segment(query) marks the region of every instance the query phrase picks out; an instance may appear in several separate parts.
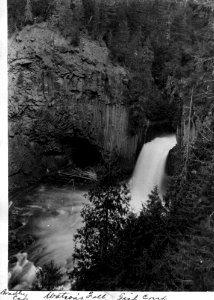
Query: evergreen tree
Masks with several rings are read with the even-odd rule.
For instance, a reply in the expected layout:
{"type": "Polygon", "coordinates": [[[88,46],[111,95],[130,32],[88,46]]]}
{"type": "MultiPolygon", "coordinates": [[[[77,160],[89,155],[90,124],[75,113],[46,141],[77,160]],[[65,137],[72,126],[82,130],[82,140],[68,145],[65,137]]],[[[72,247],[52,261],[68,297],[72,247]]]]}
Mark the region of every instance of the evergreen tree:
{"type": "Polygon", "coordinates": [[[123,186],[110,186],[103,189],[99,187],[91,192],[90,190],[88,197],[90,204],[85,205],[81,213],[83,219],[84,225],[75,236],[75,251],[73,256],[75,264],[73,275],[77,281],[76,286],[83,286],[89,279],[87,275],[88,270],[97,265],[104,262],[117,240],[118,235],[124,227],[126,223],[126,218],[128,211],[129,193],[127,188],[124,184],[123,186]]]}
{"type": "MultiPolygon", "coordinates": [[[[213,66],[214,58],[213,19],[214,10],[201,1],[180,1],[142,0],[116,1],[114,5],[106,1],[90,0],[82,0],[82,6],[77,8],[73,2],[70,6],[66,0],[54,0],[54,12],[51,11],[51,1],[33,0],[8,0],[9,32],[20,29],[36,17],[38,22],[47,20],[49,14],[56,15],[57,21],[53,23],[67,39],[77,46],[81,29],[93,39],[104,40],[109,48],[110,57],[116,65],[120,64],[126,69],[129,79],[124,95],[129,113],[129,133],[134,134],[144,127],[146,118],[152,121],[167,120],[176,129],[179,123],[186,126],[187,138],[181,143],[177,155],[177,171],[171,181],[169,190],[164,198],[164,206],[159,196],[156,187],[149,197],[147,207],[143,208],[139,217],[128,213],[128,192],[125,187],[114,186],[119,170],[113,161],[106,159],[106,168],[99,186],[88,194],[90,205],[85,206],[82,212],[84,224],[75,237],[76,247],[74,256],[75,264],[73,275],[77,280],[76,287],[81,289],[170,290],[213,290],[213,236],[212,219],[214,208],[214,160],[213,156],[214,146],[213,96],[214,90],[213,66]],[[195,127],[197,134],[191,140],[191,132],[195,127]]],[[[182,139],[185,134],[180,130],[182,139]]],[[[41,130],[38,134],[41,140],[41,130]]]]}
{"type": "Polygon", "coordinates": [[[8,0],[8,26],[9,34],[12,34],[14,31],[19,30],[24,26],[25,22],[25,16],[23,13],[25,9],[26,5],[26,1],[24,0],[8,0]]]}
{"type": "Polygon", "coordinates": [[[30,24],[33,20],[32,13],[31,0],[27,0],[25,8],[25,21],[29,23],[30,21],[30,24]]]}
{"type": "Polygon", "coordinates": [[[38,271],[36,280],[33,287],[33,290],[45,290],[49,291],[52,290],[57,289],[60,283],[62,282],[63,274],[61,271],[61,268],[55,265],[53,261],[49,261],[51,262],[44,264],[40,270],[38,271]]]}
{"type": "MultiPolygon", "coordinates": [[[[114,230],[111,234],[111,241],[105,254],[105,259],[101,259],[102,255],[99,230],[95,236],[94,231],[88,231],[87,246],[89,251],[88,256],[83,253],[87,252],[85,247],[81,247],[81,251],[76,251],[75,258],[82,257],[78,263],[79,269],[73,273],[78,279],[75,288],[80,289],[86,289],[105,290],[105,289],[114,290],[122,289],[127,290],[147,290],[154,286],[159,281],[160,274],[157,270],[162,269],[161,258],[164,252],[167,243],[166,222],[166,211],[161,201],[156,187],[149,197],[148,207],[144,207],[139,218],[133,214],[131,214],[123,220],[119,227],[115,225],[114,230]],[[91,244],[94,248],[89,248],[91,244]]],[[[96,227],[88,222],[94,220],[98,217],[101,221],[101,218],[96,207],[96,215],[87,215],[87,222],[90,228],[96,227]]],[[[86,226],[81,233],[82,240],[78,238],[81,244],[86,240],[86,226]]],[[[102,228],[102,236],[106,238],[106,235],[102,228]]],[[[120,220],[114,217],[114,220],[120,220]]]]}
{"type": "Polygon", "coordinates": [[[117,60],[120,63],[125,64],[127,57],[128,53],[129,35],[129,30],[128,25],[126,20],[122,19],[119,25],[112,41],[111,48],[114,56],[117,60]]]}

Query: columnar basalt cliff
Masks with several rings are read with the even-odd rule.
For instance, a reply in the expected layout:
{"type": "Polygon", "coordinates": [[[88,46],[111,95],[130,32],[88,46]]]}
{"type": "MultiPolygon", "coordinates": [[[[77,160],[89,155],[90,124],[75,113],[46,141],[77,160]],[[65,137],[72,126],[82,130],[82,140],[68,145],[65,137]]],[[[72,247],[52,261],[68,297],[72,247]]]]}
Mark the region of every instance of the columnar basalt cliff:
{"type": "MultiPolygon", "coordinates": [[[[129,137],[127,132],[128,124],[128,113],[124,99],[128,81],[128,75],[125,69],[117,65],[113,65],[110,60],[108,50],[105,46],[82,36],[78,47],[74,47],[62,36],[57,32],[47,28],[46,23],[29,25],[9,40],[9,167],[10,189],[26,185],[28,181],[36,180],[44,174],[46,169],[51,169],[64,163],[65,158],[72,160],[72,137],[79,137],[87,140],[98,149],[100,153],[117,151],[118,155],[133,166],[139,136],[129,137]]],[[[87,148],[84,153],[87,155],[87,148]]]]}

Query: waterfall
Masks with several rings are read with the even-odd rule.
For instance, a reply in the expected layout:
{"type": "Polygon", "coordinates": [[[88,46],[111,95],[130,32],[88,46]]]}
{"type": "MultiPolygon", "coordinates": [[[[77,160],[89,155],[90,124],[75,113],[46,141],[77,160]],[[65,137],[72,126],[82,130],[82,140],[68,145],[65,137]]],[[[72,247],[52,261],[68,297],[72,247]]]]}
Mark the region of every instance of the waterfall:
{"type": "Polygon", "coordinates": [[[139,212],[142,207],[142,203],[147,204],[148,196],[155,186],[158,186],[159,190],[160,197],[162,197],[164,192],[164,182],[166,177],[165,170],[167,157],[169,152],[176,144],[176,139],[175,135],[167,135],[169,136],[158,137],[154,139],[150,142],[146,143],[143,147],[138,158],[132,178],[131,183],[131,200],[130,204],[132,208],[135,212],[139,212]]]}

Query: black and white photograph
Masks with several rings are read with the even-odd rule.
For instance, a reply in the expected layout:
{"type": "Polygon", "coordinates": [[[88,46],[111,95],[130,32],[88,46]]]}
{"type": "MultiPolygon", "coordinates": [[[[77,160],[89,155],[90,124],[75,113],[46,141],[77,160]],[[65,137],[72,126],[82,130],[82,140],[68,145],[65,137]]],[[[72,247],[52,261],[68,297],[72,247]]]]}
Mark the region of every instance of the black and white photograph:
{"type": "Polygon", "coordinates": [[[8,181],[6,211],[8,215],[8,237],[6,258],[7,268],[7,284],[0,297],[12,295],[15,300],[24,300],[24,292],[50,292],[46,298],[58,298],[80,300],[84,298],[68,298],[61,292],[101,292],[97,297],[89,295],[89,299],[105,300],[102,291],[131,293],[131,298],[120,296],[117,300],[166,300],[167,292],[214,292],[214,1],[198,0],[7,0],[7,111],[8,181]],[[160,298],[141,298],[134,294],[160,292],[160,298]]]}

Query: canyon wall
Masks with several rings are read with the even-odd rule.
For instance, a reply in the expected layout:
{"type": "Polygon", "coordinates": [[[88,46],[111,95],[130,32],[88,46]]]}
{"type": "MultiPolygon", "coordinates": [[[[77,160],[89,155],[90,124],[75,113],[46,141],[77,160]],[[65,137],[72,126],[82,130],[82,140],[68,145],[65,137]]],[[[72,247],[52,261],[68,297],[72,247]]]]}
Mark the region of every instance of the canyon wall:
{"type": "MultiPolygon", "coordinates": [[[[56,167],[57,161],[63,160],[65,149],[63,141],[68,141],[73,137],[80,137],[86,139],[103,153],[107,151],[111,153],[116,152],[130,167],[134,166],[138,136],[129,137],[128,132],[129,119],[124,97],[128,82],[128,75],[125,69],[117,65],[113,65],[109,58],[108,50],[105,45],[91,40],[85,36],[81,36],[79,47],[74,47],[59,33],[48,28],[45,22],[26,27],[20,32],[11,37],[8,44],[9,82],[9,176],[10,190],[37,180],[49,169],[56,167]]],[[[71,152],[66,154],[72,159],[72,145],[70,145],[71,152]]],[[[87,148],[84,153],[87,155],[87,148]]]]}

